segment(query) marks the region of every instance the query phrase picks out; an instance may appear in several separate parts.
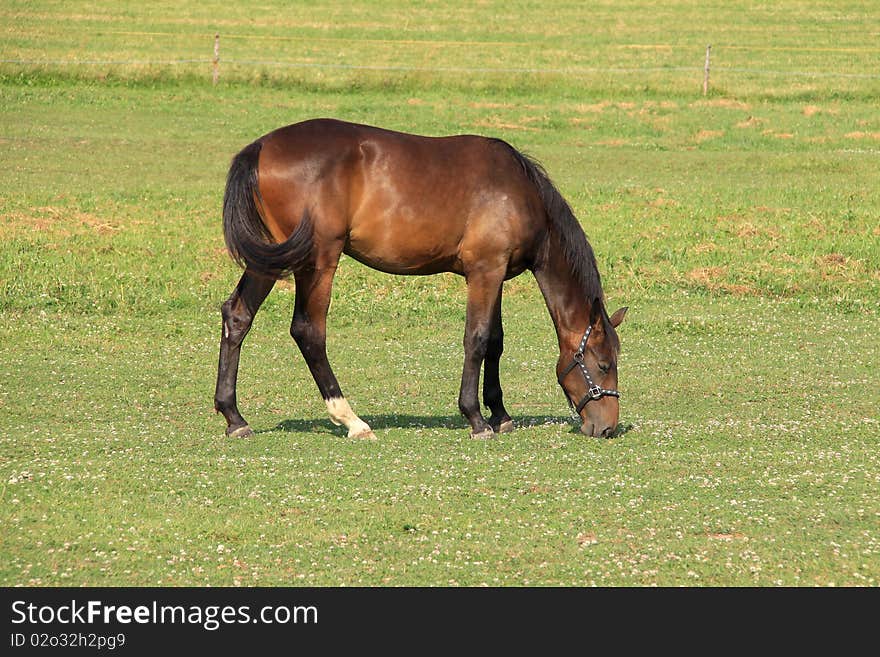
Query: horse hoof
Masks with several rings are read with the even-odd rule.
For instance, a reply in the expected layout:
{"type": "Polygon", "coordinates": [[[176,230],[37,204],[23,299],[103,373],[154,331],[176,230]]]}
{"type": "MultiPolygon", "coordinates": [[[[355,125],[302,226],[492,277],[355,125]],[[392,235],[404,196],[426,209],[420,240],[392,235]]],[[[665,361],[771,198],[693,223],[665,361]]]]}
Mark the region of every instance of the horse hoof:
{"type": "Polygon", "coordinates": [[[495,433],[492,428],[488,428],[478,432],[471,432],[470,436],[474,439],[489,439],[494,437],[495,433]]]}
{"type": "Polygon", "coordinates": [[[350,438],[353,438],[365,440],[377,440],[377,438],[373,431],[369,429],[361,432],[353,435],[349,435],[350,438]]]}
{"type": "Polygon", "coordinates": [[[231,430],[227,429],[226,435],[231,438],[244,438],[253,435],[253,431],[248,425],[244,425],[231,430]]]}
{"type": "Polygon", "coordinates": [[[513,431],[515,427],[512,420],[507,420],[502,422],[499,427],[496,431],[496,433],[508,433],[513,431]]]}

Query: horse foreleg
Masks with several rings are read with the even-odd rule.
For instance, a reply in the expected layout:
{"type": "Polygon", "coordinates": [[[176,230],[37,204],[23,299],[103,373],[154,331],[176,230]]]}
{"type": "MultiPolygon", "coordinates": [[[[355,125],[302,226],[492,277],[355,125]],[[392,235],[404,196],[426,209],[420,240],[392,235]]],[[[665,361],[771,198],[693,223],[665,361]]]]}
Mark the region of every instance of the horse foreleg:
{"type": "Polygon", "coordinates": [[[500,299],[500,290],[504,274],[498,277],[484,274],[472,275],[467,277],[468,291],[464,349],[465,354],[459,398],[459,407],[461,412],[471,425],[471,436],[477,438],[486,438],[494,435],[493,427],[486,421],[481,412],[478,396],[480,370],[488,350],[495,307],[500,299]]]}
{"type": "Polygon", "coordinates": [[[505,433],[513,430],[514,424],[504,406],[503,401],[503,394],[500,382],[499,367],[500,359],[503,352],[503,333],[501,309],[501,288],[499,292],[493,311],[484,364],[483,397],[484,405],[490,409],[491,413],[488,423],[496,433],[505,433]]]}
{"type": "Polygon", "coordinates": [[[324,400],[332,422],[337,425],[345,425],[349,437],[375,438],[371,428],[354,413],[344,396],[328,361],[326,349],[326,319],[330,301],[335,266],[301,272],[295,275],[296,295],[295,307],[290,333],[300,350],[324,400]]]}
{"type": "Polygon", "coordinates": [[[252,324],[254,316],[274,285],[274,280],[258,276],[246,270],[233,293],[221,308],[222,318],[222,329],[218,370],[214,401],[215,410],[223,414],[227,422],[226,435],[240,437],[250,435],[252,431],[237,409],[236,387],[240,356],[241,345],[252,324]]]}

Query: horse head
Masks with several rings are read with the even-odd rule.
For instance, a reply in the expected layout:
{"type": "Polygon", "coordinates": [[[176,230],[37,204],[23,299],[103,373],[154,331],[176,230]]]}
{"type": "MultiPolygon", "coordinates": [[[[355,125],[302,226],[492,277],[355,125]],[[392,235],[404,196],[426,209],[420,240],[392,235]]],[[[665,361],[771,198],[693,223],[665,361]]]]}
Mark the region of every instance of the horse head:
{"type": "Polygon", "coordinates": [[[617,428],[619,416],[619,401],[617,364],[620,347],[616,329],[624,319],[628,307],[621,308],[608,318],[601,300],[596,299],[591,306],[589,324],[574,353],[562,351],[557,366],[558,379],[572,407],[577,413],[582,423],[580,429],[586,435],[607,437],[613,435],[617,428]]]}

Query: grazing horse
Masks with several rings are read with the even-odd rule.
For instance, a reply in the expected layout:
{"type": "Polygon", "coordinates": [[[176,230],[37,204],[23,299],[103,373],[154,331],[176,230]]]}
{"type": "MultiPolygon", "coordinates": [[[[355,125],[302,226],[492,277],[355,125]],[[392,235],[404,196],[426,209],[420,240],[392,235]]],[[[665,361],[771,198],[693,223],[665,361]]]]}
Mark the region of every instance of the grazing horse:
{"type": "Polygon", "coordinates": [[[327,360],[326,323],[333,279],[342,252],[372,268],[392,274],[417,276],[450,271],[466,277],[467,293],[464,360],[458,405],[477,439],[514,429],[504,404],[498,369],[503,347],[501,297],[502,283],[528,269],[534,274],[556,329],[560,352],[555,372],[569,403],[582,420],[581,431],[590,436],[610,436],[616,429],[619,415],[617,362],[620,342],[615,330],[628,310],[622,307],[609,317],[604,306],[600,277],[591,246],[571,209],[540,165],[500,139],[473,136],[425,137],[329,119],[315,119],[276,129],[247,146],[231,160],[223,204],[223,229],[228,252],[245,270],[231,297],[222,305],[222,332],[214,408],[227,419],[227,435],[237,437],[253,433],[237,408],[236,384],[241,346],[257,311],[278,279],[294,276],[295,306],[290,330],[325,401],[332,422],[346,426],[349,437],[374,437],[370,427],[352,411],[327,360]],[[483,401],[492,415],[485,419],[478,398],[481,365],[484,369],[483,401]]]}

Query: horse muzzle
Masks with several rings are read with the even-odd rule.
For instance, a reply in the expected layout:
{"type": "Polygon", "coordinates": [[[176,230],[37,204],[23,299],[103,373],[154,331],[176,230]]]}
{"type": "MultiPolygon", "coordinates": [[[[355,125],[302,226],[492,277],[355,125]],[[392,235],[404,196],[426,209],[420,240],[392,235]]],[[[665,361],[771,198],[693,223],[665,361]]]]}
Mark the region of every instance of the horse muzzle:
{"type": "Polygon", "coordinates": [[[580,426],[580,431],[587,436],[596,437],[611,437],[614,433],[616,427],[608,425],[609,426],[604,426],[601,424],[595,424],[591,422],[585,422],[580,426]]]}

